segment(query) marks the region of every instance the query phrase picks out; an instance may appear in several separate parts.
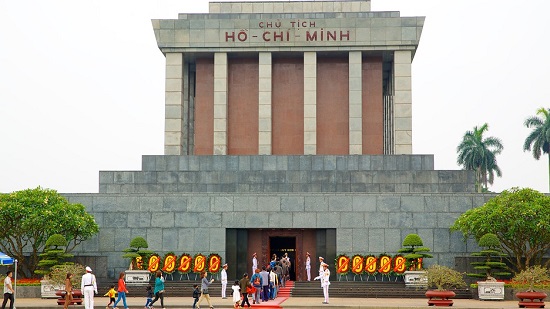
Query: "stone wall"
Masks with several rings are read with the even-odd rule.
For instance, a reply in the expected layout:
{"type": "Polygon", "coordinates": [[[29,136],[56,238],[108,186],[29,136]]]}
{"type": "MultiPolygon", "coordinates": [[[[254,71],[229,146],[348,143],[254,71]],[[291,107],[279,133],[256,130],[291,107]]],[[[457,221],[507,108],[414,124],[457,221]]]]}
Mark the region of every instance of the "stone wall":
{"type": "Polygon", "coordinates": [[[404,237],[410,233],[419,233],[426,246],[431,248],[435,257],[426,264],[437,263],[454,266],[454,258],[478,250],[474,243],[463,243],[460,233],[450,233],[449,227],[460,214],[469,209],[483,204],[492,195],[476,194],[409,194],[309,193],[296,194],[286,193],[263,194],[183,193],[157,194],[66,194],[71,203],[83,203],[89,212],[94,215],[100,227],[100,234],[78,247],[75,253],[85,255],[98,255],[106,257],[108,277],[112,277],[127,267],[128,260],[121,258],[122,250],[126,248],[133,237],[142,236],[146,238],[151,250],[162,254],[172,251],[177,254],[186,253],[191,254],[217,252],[225,259],[225,228],[283,228],[312,229],[335,228],[337,232],[337,252],[351,255],[357,253],[396,253],[404,237]]]}

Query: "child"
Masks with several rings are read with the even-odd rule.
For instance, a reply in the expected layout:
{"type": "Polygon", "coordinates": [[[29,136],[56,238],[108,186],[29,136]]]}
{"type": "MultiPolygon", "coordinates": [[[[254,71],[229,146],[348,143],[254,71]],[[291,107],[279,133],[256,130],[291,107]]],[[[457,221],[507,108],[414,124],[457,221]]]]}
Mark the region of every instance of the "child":
{"type": "Polygon", "coordinates": [[[145,305],[145,309],[151,309],[150,304],[152,301],[154,295],[153,290],[151,285],[149,284],[146,288],[147,296],[147,300],[145,305]]]}
{"type": "Polygon", "coordinates": [[[240,306],[241,296],[239,282],[237,279],[234,283],[233,287],[232,285],[233,295],[234,309],[242,308],[240,306]]]}
{"type": "Polygon", "coordinates": [[[194,299],[193,308],[196,308],[196,303],[197,303],[200,296],[200,292],[197,284],[193,285],[193,296],[192,296],[194,299]]]}
{"type": "Polygon", "coordinates": [[[108,296],[110,299],[110,301],[106,307],[106,309],[108,309],[111,304],[114,304],[115,300],[115,293],[116,295],[115,286],[111,284],[110,289],[104,296],[108,296]]]}

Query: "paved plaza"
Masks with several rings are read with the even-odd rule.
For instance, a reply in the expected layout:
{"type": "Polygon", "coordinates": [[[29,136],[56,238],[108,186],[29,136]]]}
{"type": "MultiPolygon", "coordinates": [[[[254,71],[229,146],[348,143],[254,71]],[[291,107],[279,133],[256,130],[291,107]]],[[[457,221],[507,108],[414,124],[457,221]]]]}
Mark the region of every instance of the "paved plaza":
{"type": "MultiPolygon", "coordinates": [[[[362,308],[376,308],[380,309],[389,308],[397,308],[401,309],[414,308],[428,308],[427,299],[417,298],[412,299],[388,298],[331,298],[329,305],[322,305],[323,298],[318,298],[291,297],[279,305],[284,309],[301,308],[353,308],[357,309],[362,308]]],[[[472,309],[495,308],[518,308],[517,301],[483,301],[468,299],[458,299],[454,301],[453,308],[468,308],[472,309]]],[[[40,308],[45,308],[50,309],[63,307],[56,304],[56,299],[24,298],[16,299],[16,305],[17,309],[31,308],[35,309],[40,308]]],[[[193,299],[190,297],[166,297],[165,302],[165,308],[192,308],[193,299]]],[[[232,308],[232,304],[231,299],[222,299],[218,297],[213,297],[212,300],[214,308],[232,308]]],[[[128,297],[128,304],[129,308],[143,308],[145,301],[145,297],[128,297]]],[[[95,297],[95,308],[104,308],[108,302],[107,297],[95,297]]],[[[276,308],[275,300],[264,303],[268,305],[274,303],[272,308],[276,308]]],[[[69,308],[85,308],[81,305],[79,306],[72,306],[69,308]]],[[[201,308],[208,308],[207,304],[203,303],[201,308]]],[[[119,308],[123,308],[122,303],[119,303],[119,308]]],[[[261,308],[254,305],[250,308],[261,308]]]]}

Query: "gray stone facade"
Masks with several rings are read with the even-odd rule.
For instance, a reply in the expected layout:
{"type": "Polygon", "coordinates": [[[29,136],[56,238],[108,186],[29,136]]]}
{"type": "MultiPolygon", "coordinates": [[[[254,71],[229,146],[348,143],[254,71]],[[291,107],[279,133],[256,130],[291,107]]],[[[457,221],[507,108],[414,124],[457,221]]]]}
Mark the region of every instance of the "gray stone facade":
{"type": "MultiPolygon", "coordinates": [[[[120,256],[133,237],[144,236],[149,243],[150,249],[162,254],[169,252],[193,254],[215,252],[226,258],[226,229],[280,228],[285,229],[336,229],[337,254],[364,254],[396,253],[401,247],[402,240],[408,233],[419,233],[427,247],[431,247],[435,258],[427,262],[454,266],[454,258],[477,249],[474,243],[463,243],[461,235],[449,232],[449,227],[460,214],[469,209],[481,205],[493,195],[473,193],[473,172],[459,171],[433,171],[433,156],[427,155],[397,156],[143,156],[143,172],[101,172],[100,186],[101,192],[97,194],[65,194],[71,203],[83,203],[101,227],[99,235],[79,246],[76,255],[107,256],[108,275],[112,277],[127,266],[127,261],[120,256]],[[352,173],[375,175],[386,174],[375,191],[351,191],[337,175],[356,175],[352,173]],[[452,180],[463,190],[438,192],[394,192],[398,185],[413,185],[420,179],[432,188],[454,188],[446,186],[452,180]],[[280,184],[290,179],[296,179],[296,192],[280,192],[267,185],[273,178],[280,184]],[[228,193],[223,191],[231,184],[222,172],[231,172],[234,181],[245,179],[249,187],[243,189],[243,183],[236,183],[228,193]],[[318,185],[334,183],[333,190],[307,191],[314,187],[316,177],[320,177],[318,185]],[[424,172],[429,176],[419,177],[424,172]]],[[[363,177],[355,183],[368,182],[367,178],[363,177]]]]}

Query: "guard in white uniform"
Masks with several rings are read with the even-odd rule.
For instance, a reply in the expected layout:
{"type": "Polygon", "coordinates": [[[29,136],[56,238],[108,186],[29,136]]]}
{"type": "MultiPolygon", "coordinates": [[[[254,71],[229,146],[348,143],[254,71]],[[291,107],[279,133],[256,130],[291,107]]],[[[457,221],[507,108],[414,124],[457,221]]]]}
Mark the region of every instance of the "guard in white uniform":
{"type": "Polygon", "coordinates": [[[307,281],[311,281],[311,264],[310,253],[308,252],[306,252],[306,258],[305,267],[307,275],[307,281]]]}
{"type": "Polygon", "coordinates": [[[226,271],[228,267],[227,263],[222,266],[221,275],[221,283],[222,287],[221,291],[222,295],[222,299],[226,299],[226,295],[227,279],[227,273],[226,271]]]}
{"type": "Polygon", "coordinates": [[[252,274],[255,274],[255,272],[258,267],[257,254],[255,253],[257,252],[253,253],[252,264],[252,274]]]}
{"type": "Polygon", "coordinates": [[[324,271],[323,269],[323,273],[321,277],[321,285],[323,289],[324,299],[323,305],[324,304],[329,304],[329,295],[330,275],[330,271],[328,268],[328,264],[324,263],[322,264],[324,271]]]}
{"type": "Polygon", "coordinates": [[[92,274],[92,269],[88,266],[86,266],[86,274],[82,275],[81,286],[81,290],[83,293],[84,299],[85,309],[94,309],[94,295],[98,293],[97,288],[97,283],[96,278],[94,274],[92,274]]]}

